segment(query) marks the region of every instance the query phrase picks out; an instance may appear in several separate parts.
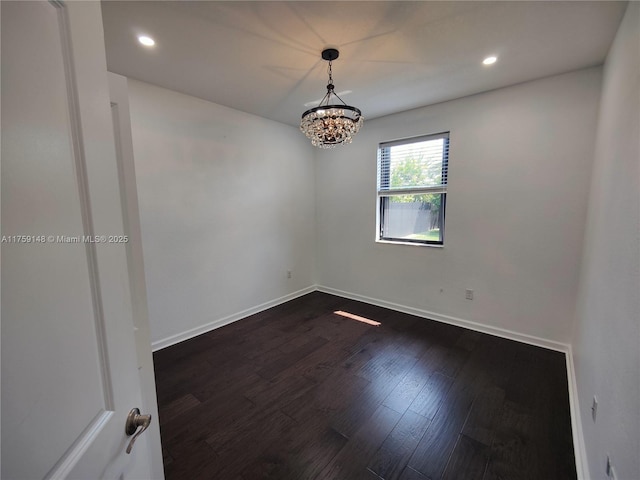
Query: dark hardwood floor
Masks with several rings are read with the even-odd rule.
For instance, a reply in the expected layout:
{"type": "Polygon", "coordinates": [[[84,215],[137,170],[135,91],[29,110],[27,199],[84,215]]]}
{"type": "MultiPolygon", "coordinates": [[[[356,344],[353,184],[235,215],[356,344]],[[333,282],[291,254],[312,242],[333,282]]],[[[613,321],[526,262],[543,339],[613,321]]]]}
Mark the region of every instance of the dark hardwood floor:
{"type": "Polygon", "coordinates": [[[267,479],[414,480],[459,479],[463,480],[576,479],[564,354],[499,338],[319,292],[313,293],[155,353],[154,357],[166,478],[238,480],[267,479]],[[338,309],[381,322],[381,326],[373,326],[333,314],[338,309]]]}

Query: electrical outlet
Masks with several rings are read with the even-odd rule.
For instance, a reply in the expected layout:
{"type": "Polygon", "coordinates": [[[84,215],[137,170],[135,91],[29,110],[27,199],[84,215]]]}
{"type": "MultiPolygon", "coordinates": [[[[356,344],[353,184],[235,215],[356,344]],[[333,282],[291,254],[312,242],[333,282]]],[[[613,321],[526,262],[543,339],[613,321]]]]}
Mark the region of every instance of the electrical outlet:
{"type": "Polygon", "coordinates": [[[469,300],[473,300],[473,293],[474,293],[472,289],[466,289],[465,296],[466,299],[469,300]]]}
{"type": "Polygon", "coordinates": [[[290,279],[292,278],[292,272],[293,271],[289,270],[287,272],[287,278],[290,279]]]}
{"type": "Polygon", "coordinates": [[[592,418],[595,423],[597,416],[598,402],[596,396],[594,396],[593,399],[591,410],[592,414],[592,418]]]}

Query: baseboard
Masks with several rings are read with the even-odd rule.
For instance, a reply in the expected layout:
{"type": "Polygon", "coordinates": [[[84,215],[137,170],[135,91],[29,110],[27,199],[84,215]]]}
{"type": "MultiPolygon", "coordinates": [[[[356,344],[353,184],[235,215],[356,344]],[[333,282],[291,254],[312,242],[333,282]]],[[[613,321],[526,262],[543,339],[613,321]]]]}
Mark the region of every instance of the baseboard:
{"type": "Polygon", "coordinates": [[[566,353],[568,350],[569,345],[559,342],[516,332],[509,330],[478,323],[417,308],[407,306],[373,298],[320,285],[316,286],[319,291],[367,303],[425,318],[496,336],[509,339],[528,344],[566,353]]]}
{"type": "Polygon", "coordinates": [[[208,323],[152,343],[152,350],[156,351],[236,321],[248,316],[289,301],[314,291],[318,291],[371,304],[425,318],[512,340],[549,349],[566,353],[570,352],[570,345],[497,327],[495,327],[434,312],[361,295],[321,285],[313,285],[292,293],[219,319],[214,320],[208,323]]]}
{"type": "Polygon", "coordinates": [[[569,394],[574,450],[578,480],[590,480],[590,476],[586,453],[586,446],[584,440],[580,410],[578,389],[571,345],[568,345],[568,350],[566,354],[569,394]]]}
{"type": "Polygon", "coordinates": [[[152,342],[152,351],[157,351],[170,346],[181,342],[231,323],[294,299],[317,290],[316,286],[313,285],[281,297],[244,310],[225,317],[214,320],[205,324],[158,341],[152,342]]]}

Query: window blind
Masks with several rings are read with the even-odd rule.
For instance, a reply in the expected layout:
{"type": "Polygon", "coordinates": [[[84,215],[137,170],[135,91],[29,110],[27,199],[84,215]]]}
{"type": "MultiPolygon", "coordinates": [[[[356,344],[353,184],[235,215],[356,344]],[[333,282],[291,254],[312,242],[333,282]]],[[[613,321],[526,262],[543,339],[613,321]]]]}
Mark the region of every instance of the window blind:
{"type": "Polygon", "coordinates": [[[378,196],[387,196],[403,194],[446,193],[448,166],[449,140],[449,132],[381,143],[378,150],[378,196]]]}

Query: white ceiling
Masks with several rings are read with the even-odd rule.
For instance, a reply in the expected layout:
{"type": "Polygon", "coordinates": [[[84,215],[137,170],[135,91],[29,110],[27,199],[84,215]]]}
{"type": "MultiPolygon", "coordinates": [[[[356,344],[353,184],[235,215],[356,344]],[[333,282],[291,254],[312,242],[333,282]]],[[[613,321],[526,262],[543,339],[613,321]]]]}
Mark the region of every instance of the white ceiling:
{"type": "Polygon", "coordinates": [[[333,63],[333,76],[336,90],[346,102],[362,109],[365,120],[559,73],[602,64],[625,10],[626,2],[482,2],[434,2],[418,1],[330,2],[152,1],[107,1],[102,4],[108,67],[110,71],[198,97],[223,105],[292,125],[299,125],[300,114],[326,93],[327,64],[319,55],[326,46],[340,49],[340,58],[333,63]],[[136,36],[142,32],[156,39],[156,46],[150,49],[140,46],[136,36]],[[482,59],[491,54],[499,56],[498,62],[492,67],[482,66],[482,59]]]}

